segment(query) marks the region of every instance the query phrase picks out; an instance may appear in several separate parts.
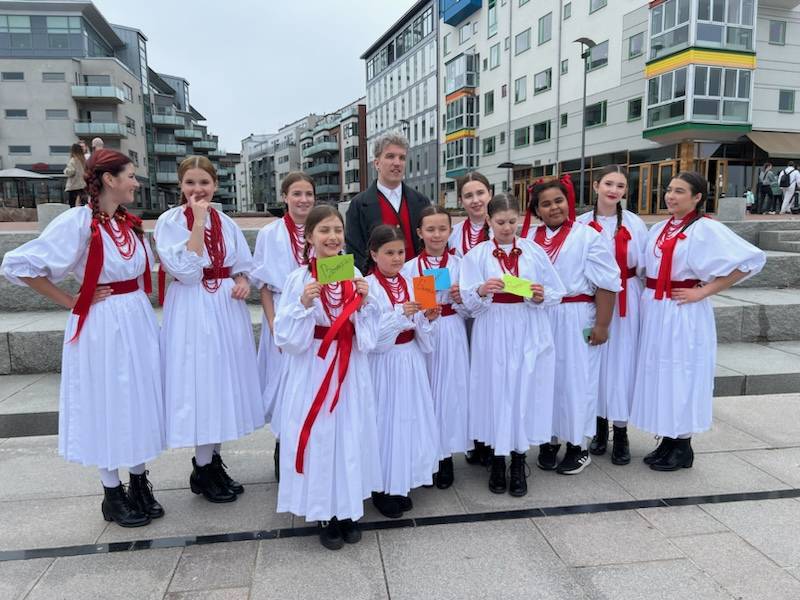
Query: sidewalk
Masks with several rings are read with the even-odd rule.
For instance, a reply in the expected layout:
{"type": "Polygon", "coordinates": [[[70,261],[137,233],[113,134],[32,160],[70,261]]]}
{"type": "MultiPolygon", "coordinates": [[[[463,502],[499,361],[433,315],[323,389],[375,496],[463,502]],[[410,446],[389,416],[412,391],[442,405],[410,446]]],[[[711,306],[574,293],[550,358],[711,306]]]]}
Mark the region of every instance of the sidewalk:
{"type": "MultiPolygon", "coordinates": [[[[384,520],[367,501],[363,542],[334,552],[323,549],[304,520],[275,512],[277,488],[272,471],[272,437],[266,429],[222,448],[232,475],[247,485],[246,493],[232,505],[211,505],[187,490],[191,450],[169,451],[149,466],[158,497],[168,514],[147,527],[127,530],[101,520],[99,486],[93,469],[65,463],[57,455],[56,436],[0,439],[0,513],[0,598],[52,599],[129,598],[137,599],[404,598],[690,599],[800,599],[800,393],[716,398],[714,428],[695,439],[695,468],[673,473],[653,473],[640,460],[654,446],[652,435],[631,432],[633,462],[624,468],[612,465],[608,456],[596,457],[582,474],[569,478],[535,468],[535,451],[528,454],[531,471],[529,495],[520,499],[488,492],[486,471],[456,458],[456,484],[448,490],[420,489],[411,493],[416,507],[403,520],[384,520]]],[[[18,412],[21,405],[47,410],[57,389],[19,376],[0,377],[0,412],[18,412]]]]}

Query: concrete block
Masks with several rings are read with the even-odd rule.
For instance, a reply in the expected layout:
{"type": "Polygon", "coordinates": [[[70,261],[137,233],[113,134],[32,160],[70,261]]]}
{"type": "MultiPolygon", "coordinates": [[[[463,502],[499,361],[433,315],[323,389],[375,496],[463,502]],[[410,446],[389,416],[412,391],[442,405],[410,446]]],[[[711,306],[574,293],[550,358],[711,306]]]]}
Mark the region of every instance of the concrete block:
{"type": "Polygon", "coordinates": [[[780,448],[740,451],[735,454],[739,457],[795,488],[800,488],[800,448],[780,448]]]}
{"type": "Polygon", "coordinates": [[[49,558],[31,560],[0,562],[0,597],[5,599],[20,600],[24,598],[39,579],[44,571],[51,565],[54,559],[49,558]]]}
{"type": "Polygon", "coordinates": [[[756,399],[746,396],[728,398],[715,402],[715,417],[772,446],[800,446],[800,429],[797,424],[800,423],[800,404],[797,393],[768,396],[760,396],[756,399]]]}
{"type": "Polygon", "coordinates": [[[197,591],[169,593],[164,596],[164,600],[249,600],[250,587],[243,587],[241,588],[236,588],[214,589],[202,591],[197,591]]]}
{"type": "Polygon", "coordinates": [[[0,375],[7,375],[11,373],[12,369],[8,336],[7,332],[0,332],[0,375]]]}
{"type": "Polygon", "coordinates": [[[714,312],[718,343],[729,343],[741,341],[742,333],[742,322],[743,306],[714,306],[714,312]]]}
{"type": "Polygon", "coordinates": [[[698,535],[731,531],[727,527],[720,523],[697,506],[680,506],[666,508],[662,507],[654,508],[638,509],[639,514],[664,535],[669,538],[691,535],[698,535]]]}
{"type": "Polygon", "coordinates": [[[12,372],[16,374],[29,373],[60,372],[61,368],[62,347],[64,342],[64,331],[62,327],[61,331],[55,330],[46,331],[10,332],[8,335],[11,359],[12,372]]]}
{"type": "Polygon", "coordinates": [[[716,216],[720,221],[731,222],[744,221],[747,213],[746,208],[746,202],[745,198],[737,197],[725,197],[719,199],[717,203],[717,211],[716,216]]]}
{"type": "Polygon", "coordinates": [[[737,288],[744,287],[777,288],[800,287],[800,254],[774,251],[767,251],[767,261],[762,271],[756,275],[737,285],[737,288]]]}
{"type": "Polygon", "coordinates": [[[169,586],[169,592],[185,592],[206,590],[212,588],[249,588],[254,568],[258,543],[254,541],[188,547],[184,550],[169,586]]]}
{"type": "Polygon", "coordinates": [[[45,229],[47,225],[59,215],[70,209],[69,205],[61,203],[43,203],[37,205],[37,214],[38,228],[40,232],[45,229]]]}

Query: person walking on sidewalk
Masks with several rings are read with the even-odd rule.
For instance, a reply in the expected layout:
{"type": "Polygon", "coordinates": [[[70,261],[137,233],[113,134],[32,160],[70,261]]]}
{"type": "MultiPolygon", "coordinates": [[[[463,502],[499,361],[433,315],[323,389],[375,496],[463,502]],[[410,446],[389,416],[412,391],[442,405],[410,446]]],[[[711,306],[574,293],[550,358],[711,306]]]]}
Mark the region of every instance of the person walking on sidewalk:
{"type": "Polygon", "coordinates": [[[778,180],[783,196],[782,203],[779,214],[791,214],[791,208],[794,197],[800,188],[800,172],[795,167],[795,163],[790,161],[785,169],[781,171],[778,180]]]}
{"type": "Polygon", "coordinates": [[[86,187],[85,174],[85,166],[86,160],[80,144],[75,143],[71,145],[70,157],[66,166],[63,172],[66,176],[65,191],[68,196],[69,207],[81,206],[86,187]]]}
{"type": "Polygon", "coordinates": [[[59,454],[71,462],[98,467],[105,496],[101,506],[103,517],[124,527],[139,527],[165,514],[161,505],[154,498],[145,465],[165,449],[165,429],[157,319],[145,291],[150,292],[153,257],[144,236],[140,219],[127,212],[125,205],[130,205],[139,186],[129,157],[109,149],[95,152],[86,167],[89,205],[70,209],[53,220],[39,237],[5,254],[1,272],[13,283],[28,286],[71,312],[66,326],[62,356],[59,402],[59,454]],[[74,297],[56,286],[72,272],[82,283],[80,294],[74,297]],[[122,467],[129,470],[130,484],[127,492],[120,481],[118,470],[122,467]]]}
{"type": "Polygon", "coordinates": [[[755,203],[752,212],[754,214],[766,213],[771,209],[773,202],[773,184],[777,182],[777,177],[772,170],[773,166],[771,162],[766,162],[759,171],[755,203]]]}

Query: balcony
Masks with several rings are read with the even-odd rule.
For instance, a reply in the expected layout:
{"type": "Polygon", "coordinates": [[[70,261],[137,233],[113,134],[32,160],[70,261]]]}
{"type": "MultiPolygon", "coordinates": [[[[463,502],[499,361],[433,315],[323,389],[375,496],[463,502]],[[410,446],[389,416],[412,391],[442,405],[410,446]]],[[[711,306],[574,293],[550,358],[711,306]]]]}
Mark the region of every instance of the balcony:
{"type": "Polygon", "coordinates": [[[112,122],[91,122],[79,121],[74,124],[74,131],[76,135],[81,137],[86,136],[98,136],[112,138],[122,138],[127,137],[127,131],[126,126],[120,123],[112,122]]]}
{"type": "Polygon", "coordinates": [[[198,130],[188,129],[177,129],[174,134],[176,139],[191,140],[202,140],[202,132],[198,130]]]}
{"type": "Polygon", "coordinates": [[[154,151],[157,155],[180,156],[186,155],[186,145],[182,144],[172,144],[156,143],[154,146],[154,151]]]}
{"type": "Polygon", "coordinates": [[[325,153],[334,153],[339,151],[339,145],[337,141],[325,141],[313,145],[303,150],[302,153],[303,158],[306,158],[325,153]]]}
{"type": "Polygon", "coordinates": [[[156,177],[157,183],[170,184],[178,184],[178,179],[176,172],[157,172],[156,177]]]}
{"type": "Polygon", "coordinates": [[[331,173],[339,173],[339,163],[323,162],[325,163],[319,163],[310,167],[304,169],[305,173],[311,176],[315,175],[331,173]]]}
{"type": "Polygon", "coordinates": [[[194,150],[212,151],[217,149],[217,142],[210,140],[202,140],[198,141],[195,141],[193,145],[194,150]]]}
{"type": "Polygon", "coordinates": [[[339,184],[322,184],[320,185],[315,185],[316,195],[336,194],[340,194],[340,189],[341,189],[339,184]]]}
{"type": "Polygon", "coordinates": [[[120,104],[124,103],[126,99],[125,93],[121,88],[111,85],[90,86],[86,85],[72,85],[71,92],[73,98],[78,101],[99,101],[120,104]]]}
{"type": "Polygon", "coordinates": [[[215,150],[210,152],[209,151],[208,156],[211,158],[217,158],[226,157],[227,153],[224,151],[219,150],[215,150]]]}
{"type": "Polygon", "coordinates": [[[152,121],[154,125],[161,127],[174,128],[183,127],[186,125],[184,117],[166,114],[154,114],[152,117],[152,121]]]}
{"type": "Polygon", "coordinates": [[[451,26],[456,26],[472,14],[481,9],[482,4],[482,0],[441,0],[440,7],[442,18],[445,23],[451,26]]]}
{"type": "Polygon", "coordinates": [[[233,170],[224,168],[220,168],[216,170],[218,177],[227,177],[233,175],[233,170]]]}

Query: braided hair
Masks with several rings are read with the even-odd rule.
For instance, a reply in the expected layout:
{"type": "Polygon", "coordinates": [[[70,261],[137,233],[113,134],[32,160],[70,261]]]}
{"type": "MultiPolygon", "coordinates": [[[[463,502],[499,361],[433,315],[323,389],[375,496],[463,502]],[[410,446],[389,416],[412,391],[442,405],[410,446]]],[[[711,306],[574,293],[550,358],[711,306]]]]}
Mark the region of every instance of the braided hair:
{"type": "MultiPolygon", "coordinates": [[[[598,184],[608,175],[613,173],[620,174],[626,179],[626,187],[628,178],[626,170],[619,165],[613,164],[615,165],[609,165],[602,169],[596,176],[593,181],[598,184]]],[[[623,211],[621,201],[616,202],[617,231],[623,224],[623,211]]],[[[599,203],[599,195],[594,205],[592,217],[593,221],[597,221],[597,207],[599,203]]]]}
{"type": "MultiPolygon", "coordinates": [[[[94,151],[87,162],[84,177],[86,184],[86,192],[89,198],[89,205],[92,211],[92,221],[98,220],[100,214],[99,199],[103,189],[102,176],[107,173],[116,177],[132,162],[130,158],[119,152],[109,149],[102,148],[94,151]]],[[[139,237],[143,237],[144,231],[139,219],[130,219],[126,207],[119,205],[114,216],[121,217],[129,222],[131,227],[139,237]]]]}
{"type": "Polygon", "coordinates": [[[302,255],[304,263],[309,265],[309,269],[311,269],[310,262],[310,256],[311,244],[309,240],[314,229],[320,222],[330,217],[337,217],[344,227],[344,221],[342,215],[336,207],[328,204],[320,204],[311,209],[307,217],[305,223],[305,242],[302,255]]]}

